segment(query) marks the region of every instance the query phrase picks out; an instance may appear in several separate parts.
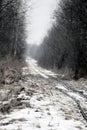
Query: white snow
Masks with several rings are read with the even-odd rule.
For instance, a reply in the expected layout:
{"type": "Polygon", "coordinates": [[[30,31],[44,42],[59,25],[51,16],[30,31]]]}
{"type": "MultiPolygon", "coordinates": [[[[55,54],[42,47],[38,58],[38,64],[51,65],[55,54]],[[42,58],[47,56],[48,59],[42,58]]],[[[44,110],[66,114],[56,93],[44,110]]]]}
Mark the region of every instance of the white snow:
{"type": "MultiPolygon", "coordinates": [[[[59,92],[58,92],[57,88],[65,91],[72,96],[82,100],[80,96],[80,95],[73,93],[67,90],[67,88],[63,85],[59,83],[58,83],[53,91],[51,90],[53,94],[53,95],[48,94],[44,93],[40,94],[38,90],[36,94],[35,92],[32,97],[31,97],[27,95],[23,92],[19,94],[18,98],[24,98],[22,99],[26,102],[25,100],[30,103],[31,107],[19,109],[14,110],[14,111],[9,114],[3,115],[1,113],[0,118],[0,130],[87,130],[87,127],[86,127],[82,117],[80,115],[77,120],[78,113],[76,113],[77,108],[76,110],[74,103],[70,98],[63,94],[59,92]],[[70,116],[69,118],[67,117],[70,116]]],[[[30,73],[33,75],[39,75],[43,77],[44,79],[44,80],[50,77],[51,76],[56,77],[56,74],[50,71],[43,69],[39,67],[38,66],[36,61],[30,58],[27,58],[26,60],[28,64],[30,73]]],[[[24,70],[27,69],[26,67],[24,70]]]]}
{"type": "Polygon", "coordinates": [[[39,75],[42,76],[42,77],[47,79],[48,78],[51,76],[52,77],[56,78],[57,74],[54,73],[54,72],[44,69],[43,69],[37,65],[37,61],[33,59],[32,60],[29,56],[28,58],[27,56],[26,61],[28,64],[30,72],[28,72],[35,75],[39,75]]]}
{"type": "Polygon", "coordinates": [[[68,90],[65,88],[66,87],[61,84],[57,84],[59,85],[55,86],[56,89],[59,88],[57,89],[68,90]]]}
{"type": "MultiPolygon", "coordinates": [[[[57,108],[58,107],[60,107],[58,102],[57,107],[56,106],[52,105],[52,100],[53,96],[52,98],[48,96],[45,97],[44,95],[40,94],[41,95],[36,94],[31,98],[30,103],[33,107],[34,108],[24,108],[26,109],[16,110],[11,113],[12,114],[6,115],[3,117],[7,117],[1,121],[0,120],[0,124],[3,123],[8,123],[8,125],[4,125],[2,126],[1,124],[0,129],[1,130],[19,130],[17,129],[26,130],[80,130],[79,127],[80,126],[84,127],[83,128],[82,130],[86,130],[86,129],[81,122],[77,120],[77,121],[73,119],[67,120],[65,119],[63,115],[61,115],[61,111],[57,110],[59,109],[57,108]],[[41,100],[38,100],[39,99],[41,100]]],[[[63,101],[67,102],[66,99],[63,101]]]]}

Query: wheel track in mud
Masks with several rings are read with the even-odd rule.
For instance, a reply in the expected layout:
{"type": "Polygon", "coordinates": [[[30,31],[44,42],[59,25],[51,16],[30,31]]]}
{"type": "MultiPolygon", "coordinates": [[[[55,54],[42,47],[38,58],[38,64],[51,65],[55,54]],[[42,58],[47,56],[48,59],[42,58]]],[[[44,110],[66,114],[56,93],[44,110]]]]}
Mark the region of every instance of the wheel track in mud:
{"type": "Polygon", "coordinates": [[[86,114],[82,108],[82,107],[79,101],[73,97],[68,94],[68,93],[61,89],[58,89],[59,91],[66,95],[74,101],[77,105],[78,109],[79,109],[82,116],[87,123],[87,118],[86,114]]]}
{"type": "MultiPolygon", "coordinates": [[[[59,88],[57,88],[59,91],[66,95],[74,101],[77,105],[78,109],[79,109],[82,116],[87,123],[87,116],[82,107],[81,104],[80,100],[78,100],[74,97],[67,93],[70,91],[74,93],[74,94],[78,94],[77,93],[86,100],[87,100],[87,95],[86,95],[82,92],[75,89],[74,88],[74,87],[70,85],[70,84],[63,80],[58,76],[59,77],[55,77],[50,75],[46,75],[48,74],[45,75],[48,76],[48,79],[46,79],[41,75],[38,73],[37,77],[42,79],[49,80],[47,81],[52,80],[54,81],[52,82],[56,81],[56,84],[58,82],[60,84],[64,86],[67,90],[68,91],[65,91],[59,88]]],[[[31,76],[29,73],[28,75],[22,76],[21,80],[25,80],[24,79],[31,76]]],[[[41,71],[39,71],[43,74],[44,74],[46,73],[44,73],[41,71]]],[[[35,76],[36,78],[36,75],[35,76]]]]}
{"type": "Polygon", "coordinates": [[[57,88],[57,90],[58,90],[70,98],[76,103],[81,115],[82,115],[83,119],[87,122],[87,115],[84,111],[82,106],[80,100],[78,100],[74,97],[67,93],[70,91],[74,93],[72,94],[78,94],[86,100],[87,103],[87,95],[86,95],[82,92],[75,89],[74,88],[74,87],[70,85],[70,84],[65,81],[61,80],[63,79],[53,77],[49,77],[52,79],[56,81],[58,81],[58,83],[64,86],[67,90],[67,91],[64,90],[60,88],[57,88]]]}
{"type": "MultiPolygon", "coordinates": [[[[74,97],[67,93],[70,91],[74,93],[74,94],[78,94],[82,97],[87,101],[87,95],[86,95],[81,91],[77,91],[79,90],[74,89],[74,87],[70,85],[70,84],[58,77],[57,79],[57,77],[49,76],[50,77],[46,80],[53,80],[53,83],[55,81],[64,86],[67,90],[68,91],[65,91],[59,88],[58,90],[69,97],[70,98],[77,104],[77,108],[79,109],[80,113],[85,121],[87,122],[87,116],[83,109],[83,108],[81,104],[80,100],[78,100],[74,97]]],[[[41,78],[43,79],[42,75],[41,78]]],[[[48,76],[48,75],[47,74],[47,76],[48,76]]]]}

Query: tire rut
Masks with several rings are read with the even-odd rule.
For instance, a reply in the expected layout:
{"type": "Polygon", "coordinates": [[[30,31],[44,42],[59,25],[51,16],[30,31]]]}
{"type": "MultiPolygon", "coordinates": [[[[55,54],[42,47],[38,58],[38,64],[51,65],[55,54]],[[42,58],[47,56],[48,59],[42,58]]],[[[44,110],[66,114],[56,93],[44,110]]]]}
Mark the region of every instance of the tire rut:
{"type": "Polygon", "coordinates": [[[76,99],[76,98],[70,95],[68,92],[70,91],[73,92],[74,94],[77,94],[77,92],[80,94],[81,97],[83,97],[84,99],[87,99],[87,97],[83,94],[75,90],[68,87],[67,87],[67,84],[62,81],[58,82],[61,83],[61,85],[63,85],[67,89],[66,91],[60,88],[57,88],[57,90],[58,90],[70,98],[76,103],[81,115],[82,115],[83,119],[87,122],[87,116],[86,113],[84,112],[83,107],[82,108],[81,101],[76,99]],[[67,88],[68,88],[68,89],[67,88]]]}

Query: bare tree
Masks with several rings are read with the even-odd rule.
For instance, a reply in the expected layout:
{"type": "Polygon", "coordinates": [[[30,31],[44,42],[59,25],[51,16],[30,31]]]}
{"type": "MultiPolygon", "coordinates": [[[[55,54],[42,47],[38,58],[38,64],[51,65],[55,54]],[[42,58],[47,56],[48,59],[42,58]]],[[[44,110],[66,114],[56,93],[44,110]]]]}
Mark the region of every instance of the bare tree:
{"type": "Polygon", "coordinates": [[[45,38],[42,45],[40,46],[39,50],[43,50],[44,51],[40,51],[39,63],[42,65],[45,65],[43,66],[53,68],[55,67],[58,69],[66,68],[66,67],[73,73],[73,77],[76,79],[78,79],[80,77],[87,75],[87,58],[86,60],[87,54],[87,10],[86,5],[87,7],[87,2],[83,0],[62,0],[59,5],[58,8],[58,9],[55,14],[56,19],[56,23],[48,34],[48,37],[45,38]],[[60,5],[60,9],[59,7],[60,5]]]}

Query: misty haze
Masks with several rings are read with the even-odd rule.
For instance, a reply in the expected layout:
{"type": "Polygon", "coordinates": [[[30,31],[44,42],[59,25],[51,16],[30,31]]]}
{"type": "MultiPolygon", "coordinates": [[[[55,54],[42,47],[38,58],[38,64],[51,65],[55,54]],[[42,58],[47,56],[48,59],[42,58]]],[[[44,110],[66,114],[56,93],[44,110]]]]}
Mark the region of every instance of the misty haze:
{"type": "Polygon", "coordinates": [[[0,130],[87,130],[87,4],[86,0],[0,0],[0,130]]]}

